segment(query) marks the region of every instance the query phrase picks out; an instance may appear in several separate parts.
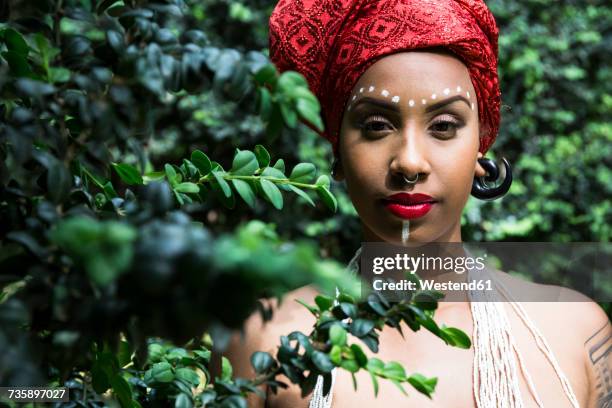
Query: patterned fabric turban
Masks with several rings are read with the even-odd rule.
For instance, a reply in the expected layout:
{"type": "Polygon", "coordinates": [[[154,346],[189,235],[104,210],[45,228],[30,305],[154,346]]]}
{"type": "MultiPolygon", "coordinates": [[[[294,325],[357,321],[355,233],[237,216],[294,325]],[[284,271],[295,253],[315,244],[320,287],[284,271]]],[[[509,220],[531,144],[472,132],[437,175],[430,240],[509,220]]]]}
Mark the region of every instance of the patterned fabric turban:
{"type": "Polygon", "coordinates": [[[466,65],[477,96],[480,130],[480,151],[484,154],[493,142],[498,132],[500,117],[500,92],[497,72],[498,30],[494,17],[482,0],[280,0],[273,10],[270,19],[270,58],[279,71],[294,70],[305,76],[311,90],[320,100],[325,130],[321,135],[330,141],[336,156],[342,115],[353,88],[366,69],[382,56],[402,51],[430,47],[442,47],[452,52],[466,65]]]}

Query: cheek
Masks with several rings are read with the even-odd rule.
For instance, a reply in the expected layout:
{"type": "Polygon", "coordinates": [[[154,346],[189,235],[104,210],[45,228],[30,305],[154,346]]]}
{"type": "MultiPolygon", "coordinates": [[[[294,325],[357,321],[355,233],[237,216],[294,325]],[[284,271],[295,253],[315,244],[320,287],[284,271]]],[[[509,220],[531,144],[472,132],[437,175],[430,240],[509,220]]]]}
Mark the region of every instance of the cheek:
{"type": "Polygon", "coordinates": [[[433,172],[443,186],[446,197],[450,200],[457,202],[465,201],[470,192],[474,175],[474,165],[477,155],[477,145],[460,146],[455,149],[448,150],[445,155],[445,160],[438,160],[434,166],[433,172]]]}
{"type": "Polygon", "coordinates": [[[375,181],[383,177],[381,163],[367,151],[362,151],[362,149],[354,148],[346,158],[344,166],[347,188],[352,195],[356,192],[364,192],[370,190],[373,185],[375,185],[375,181]]]}

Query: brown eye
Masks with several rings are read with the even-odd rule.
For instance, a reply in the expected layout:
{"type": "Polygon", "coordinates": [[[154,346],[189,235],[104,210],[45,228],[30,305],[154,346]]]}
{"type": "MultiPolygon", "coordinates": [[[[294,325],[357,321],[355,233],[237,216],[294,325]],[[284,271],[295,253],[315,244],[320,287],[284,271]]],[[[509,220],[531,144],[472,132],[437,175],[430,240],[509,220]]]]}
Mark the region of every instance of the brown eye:
{"type": "Polygon", "coordinates": [[[462,123],[456,119],[450,116],[446,116],[439,119],[435,121],[432,125],[432,130],[436,133],[444,137],[452,137],[456,133],[457,129],[461,127],[462,123]]]}
{"type": "Polygon", "coordinates": [[[359,123],[358,126],[363,131],[367,133],[369,132],[374,133],[383,131],[387,130],[391,128],[391,126],[383,117],[379,116],[370,116],[364,120],[359,123]]]}
{"type": "Polygon", "coordinates": [[[442,121],[434,124],[435,130],[436,131],[442,132],[446,132],[456,127],[454,123],[446,121],[442,121]]]}

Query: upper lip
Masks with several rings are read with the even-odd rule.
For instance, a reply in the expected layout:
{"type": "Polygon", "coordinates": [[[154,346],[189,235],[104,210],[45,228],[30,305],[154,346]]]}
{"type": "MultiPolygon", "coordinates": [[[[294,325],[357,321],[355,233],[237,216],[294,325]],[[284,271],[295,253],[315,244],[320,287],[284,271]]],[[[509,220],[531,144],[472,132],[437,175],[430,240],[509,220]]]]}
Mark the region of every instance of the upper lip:
{"type": "Polygon", "coordinates": [[[387,197],[385,201],[389,201],[401,204],[408,205],[412,205],[424,203],[429,202],[435,202],[435,200],[430,196],[426,194],[416,193],[411,194],[409,193],[398,193],[387,197]]]}

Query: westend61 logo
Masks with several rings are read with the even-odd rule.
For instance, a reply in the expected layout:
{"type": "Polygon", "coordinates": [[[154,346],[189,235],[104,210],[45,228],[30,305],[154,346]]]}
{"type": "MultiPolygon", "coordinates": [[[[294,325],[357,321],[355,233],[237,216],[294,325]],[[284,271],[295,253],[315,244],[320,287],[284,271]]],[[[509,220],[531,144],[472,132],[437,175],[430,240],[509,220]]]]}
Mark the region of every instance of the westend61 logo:
{"type": "Polygon", "coordinates": [[[454,272],[458,274],[463,274],[468,270],[475,270],[482,271],[485,267],[484,261],[486,256],[480,257],[460,256],[456,257],[448,256],[427,256],[422,253],[416,257],[405,254],[397,254],[393,257],[373,257],[373,263],[372,272],[377,275],[383,274],[386,271],[405,271],[414,274],[420,271],[454,272]]]}
{"type": "Polygon", "coordinates": [[[507,301],[510,295],[516,301],[532,302],[583,301],[588,298],[602,302],[612,302],[612,244],[596,242],[566,243],[538,242],[499,242],[407,243],[403,245],[396,245],[384,242],[362,242],[358,263],[352,263],[359,268],[359,274],[366,284],[362,285],[364,296],[373,291],[391,301],[401,301],[421,295],[420,291],[443,291],[442,301],[463,301],[467,298],[473,301],[507,301]]]}
{"type": "Polygon", "coordinates": [[[362,276],[370,281],[370,289],[383,295],[390,300],[396,298],[409,297],[419,291],[465,292],[472,291],[492,291],[492,282],[481,275],[486,268],[485,262],[486,254],[476,257],[464,249],[461,245],[451,244],[430,243],[412,247],[401,247],[385,243],[366,243],[363,248],[361,263],[362,276]]]}

